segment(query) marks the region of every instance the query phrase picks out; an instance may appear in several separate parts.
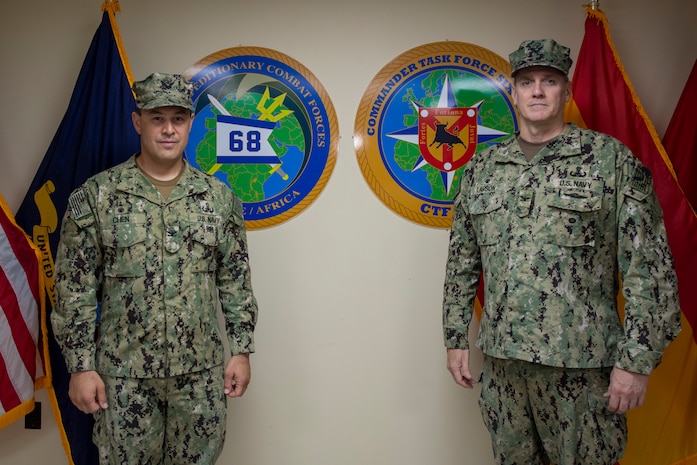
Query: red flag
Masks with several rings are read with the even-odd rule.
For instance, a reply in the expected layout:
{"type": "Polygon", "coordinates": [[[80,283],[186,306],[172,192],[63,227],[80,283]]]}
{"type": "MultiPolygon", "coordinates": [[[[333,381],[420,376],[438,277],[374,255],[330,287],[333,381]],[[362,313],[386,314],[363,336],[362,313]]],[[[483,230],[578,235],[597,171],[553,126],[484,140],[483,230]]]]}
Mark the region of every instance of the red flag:
{"type": "Polygon", "coordinates": [[[696,60],[669,124],[663,139],[663,144],[673,164],[680,185],[693,209],[697,207],[697,119],[694,114],[694,110],[697,106],[697,60],[696,60]]]}
{"type": "Polygon", "coordinates": [[[4,199],[0,195],[0,428],[4,427],[32,411],[34,407],[34,390],[44,386],[47,379],[44,374],[43,362],[38,350],[47,345],[40,342],[40,334],[47,334],[41,323],[45,317],[43,310],[43,284],[39,268],[40,258],[39,252],[15,221],[4,199]]]}
{"type": "Polygon", "coordinates": [[[651,376],[647,396],[643,406],[628,413],[629,439],[621,465],[697,465],[697,425],[694,420],[694,414],[697,410],[697,343],[693,335],[693,329],[697,323],[697,288],[692,281],[697,274],[697,218],[679,186],[670,161],[624,70],[611,40],[606,17],[602,11],[588,8],[583,39],[572,83],[572,99],[567,106],[566,118],[580,125],[607,133],[622,141],[652,172],[656,191],[663,210],[669,243],[674,256],[683,315],[683,328],[679,336],[665,351],[663,361],[651,376]]]}

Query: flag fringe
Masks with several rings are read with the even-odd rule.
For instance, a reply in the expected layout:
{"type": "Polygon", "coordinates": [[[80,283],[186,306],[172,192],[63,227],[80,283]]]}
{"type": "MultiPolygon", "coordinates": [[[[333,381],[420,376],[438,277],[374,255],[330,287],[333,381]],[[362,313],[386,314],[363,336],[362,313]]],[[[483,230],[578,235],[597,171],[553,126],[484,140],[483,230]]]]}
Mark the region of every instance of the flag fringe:
{"type": "Polygon", "coordinates": [[[15,421],[28,414],[34,409],[35,403],[34,398],[31,398],[13,408],[0,416],[0,429],[4,428],[15,421]]]}
{"type": "Polygon", "coordinates": [[[123,67],[125,72],[130,86],[133,87],[134,79],[129,63],[119,30],[115,15],[116,13],[121,11],[120,5],[118,0],[107,0],[101,5],[101,10],[107,12],[110,20],[111,26],[123,67]]]}
{"type": "Polygon", "coordinates": [[[63,419],[55,390],[52,386],[51,388],[47,389],[48,397],[57,427],[62,445],[66,454],[66,458],[68,462],[68,465],[75,465],[72,456],[72,449],[63,423],[63,419]]]}

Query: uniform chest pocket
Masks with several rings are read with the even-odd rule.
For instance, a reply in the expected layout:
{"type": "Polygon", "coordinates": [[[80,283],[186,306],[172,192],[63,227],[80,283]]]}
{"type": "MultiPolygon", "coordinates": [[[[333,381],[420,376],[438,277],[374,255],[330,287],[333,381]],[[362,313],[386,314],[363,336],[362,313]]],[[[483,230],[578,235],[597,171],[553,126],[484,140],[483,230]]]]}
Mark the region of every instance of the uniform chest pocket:
{"type": "Polygon", "coordinates": [[[473,196],[470,201],[469,206],[469,210],[476,236],[478,246],[484,246],[499,244],[502,235],[500,225],[503,219],[502,201],[500,195],[487,193],[473,196]]]}
{"type": "Polygon", "coordinates": [[[599,215],[602,204],[602,197],[600,192],[590,190],[568,189],[561,189],[548,193],[547,203],[549,207],[544,219],[548,234],[548,242],[567,247],[594,246],[597,235],[599,215]]]}
{"type": "Polygon", "coordinates": [[[135,223],[118,223],[102,230],[102,238],[104,246],[104,274],[108,277],[139,277],[145,275],[145,261],[147,254],[146,240],[147,236],[147,229],[145,224],[135,223]]]}
{"type": "Polygon", "coordinates": [[[217,224],[194,221],[189,223],[187,228],[188,238],[187,242],[190,263],[192,264],[192,271],[197,272],[211,272],[217,270],[217,262],[216,257],[218,247],[220,243],[220,228],[217,224]]]}

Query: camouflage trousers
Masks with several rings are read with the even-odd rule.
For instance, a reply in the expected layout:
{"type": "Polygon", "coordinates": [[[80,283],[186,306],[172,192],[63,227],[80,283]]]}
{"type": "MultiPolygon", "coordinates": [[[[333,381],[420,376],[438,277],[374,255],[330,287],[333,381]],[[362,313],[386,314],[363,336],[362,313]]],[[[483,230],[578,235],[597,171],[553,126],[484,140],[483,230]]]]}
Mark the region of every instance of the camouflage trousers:
{"type": "Polygon", "coordinates": [[[213,465],[222,451],[226,428],[226,398],[223,392],[223,365],[212,369],[168,378],[152,378],[142,379],[102,376],[105,383],[108,408],[95,413],[95,422],[92,439],[98,448],[100,465],[157,465],[192,464],[213,465]]]}
{"type": "Polygon", "coordinates": [[[611,368],[587,369],[571,369],[552,367],[515,360],[506,360],[485,356],[482,378],[482,388],[479,404],[484,422],[490,433],[496,464],[504,465],[611,465],[621,458],[626,443],[627,431],[625,415],[618,415],[606,410],[608,400],[602,396],[607,390],[611,368]]]}

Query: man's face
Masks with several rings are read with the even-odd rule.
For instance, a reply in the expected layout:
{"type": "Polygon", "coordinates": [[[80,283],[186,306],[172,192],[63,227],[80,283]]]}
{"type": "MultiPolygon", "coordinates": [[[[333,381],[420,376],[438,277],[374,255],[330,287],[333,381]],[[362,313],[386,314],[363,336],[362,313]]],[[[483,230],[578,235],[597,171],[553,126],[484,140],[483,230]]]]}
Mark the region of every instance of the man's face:
{"type": "Polygon", "coordinates": [[[545,67],[532,67],[520,71],[515,78],[512,96],[522,121],[529,124],[535,124],[563,122],[564,107],[570,96],[569,83],[565,76],[551,68],[545,67]]]}
{"type": "Polygon", "coordinates": [[[132,118],[135,129],[141,137],[141,156],[156,164],[164,164],[180,160],[188,141],[189,134],[193,120],[193,115],[188,109],[174,106],[169,106],[146,110],[141,110],[140,114],[134,112],[132,118]]]}

